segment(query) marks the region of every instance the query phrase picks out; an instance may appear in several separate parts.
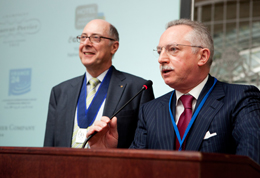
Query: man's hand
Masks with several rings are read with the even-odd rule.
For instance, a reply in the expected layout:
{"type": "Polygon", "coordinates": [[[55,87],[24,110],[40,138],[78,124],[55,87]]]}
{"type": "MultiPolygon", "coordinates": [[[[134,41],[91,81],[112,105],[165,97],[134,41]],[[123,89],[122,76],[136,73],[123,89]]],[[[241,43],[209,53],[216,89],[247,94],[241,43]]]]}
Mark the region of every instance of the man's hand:
{"type": "Polygon", "coordinates": [[[118,143],[117,121],[117,119],[118,118],[114,117],[110,120],[108,117],[104,116],[103,116],[100,121],[96,121],[89,129],[87,135],[87,137],[97,131],[98,133],[93,136],[88,142],[90,148],[116,148],[118,143]]]}

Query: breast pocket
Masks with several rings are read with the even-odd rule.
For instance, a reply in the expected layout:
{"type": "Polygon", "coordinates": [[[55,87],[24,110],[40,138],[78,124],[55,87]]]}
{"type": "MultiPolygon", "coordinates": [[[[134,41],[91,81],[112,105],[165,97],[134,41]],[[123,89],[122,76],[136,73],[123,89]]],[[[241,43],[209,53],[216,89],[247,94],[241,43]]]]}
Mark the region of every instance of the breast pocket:
{"type": "Polygon", "coordinates": [[[228,150],[230,150],[230,138],[229,134],[225,133],[216,133],[218,134],[207,139],[204,139],[202,143],[200,151],[205,152],[213,152],[224,153],[228,150]]]}

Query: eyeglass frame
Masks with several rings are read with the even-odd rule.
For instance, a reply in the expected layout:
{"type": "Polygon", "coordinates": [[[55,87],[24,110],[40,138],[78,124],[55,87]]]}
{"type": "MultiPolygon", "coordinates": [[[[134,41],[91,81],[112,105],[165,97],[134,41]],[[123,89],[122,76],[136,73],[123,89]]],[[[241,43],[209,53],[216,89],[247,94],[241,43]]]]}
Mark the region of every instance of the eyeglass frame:
{"type": "Polygon", "coordinates": [[[95,34],[93,34],[89,36],[85,35],[86,36],[85,40],[81,42],[81,36],[85,36],[84,35],[80,35],[76,36],[77,41],[80,43],[84,43],[87,38],[89,38],[90,42],[93,43],[99,43],[101,40],[101,38],[108,39],[113,41],[117,41],[114,39],[110,38],[95,34]],[[93,41],[95,42],[92,42],[91,37],[93,37],[94,36],[98,36],[100,40],[97,42],[93,41]]]}
{"type": "MultiPolygon", "coordinates": [[[[175,45],[176,46],[186,46],[195,47],[203,49],[205,48],[201,46],[189,45],[187,45],[174,43],[173,44],[169,44],[165,46],[159,48],[161,48],[161,51],[164,47],[166,49],[167,46],[175,45]]],[[[158,53],[158,47],[157,45],[157,49],[153,49],[153,51],[157,53],[158,57],[159,56],[161,55],[158,53]]],[[[166,51],[168,51],[167,49],[166,51]]],[[[168,55],[168,52],[167,53],[168,55]]]]}

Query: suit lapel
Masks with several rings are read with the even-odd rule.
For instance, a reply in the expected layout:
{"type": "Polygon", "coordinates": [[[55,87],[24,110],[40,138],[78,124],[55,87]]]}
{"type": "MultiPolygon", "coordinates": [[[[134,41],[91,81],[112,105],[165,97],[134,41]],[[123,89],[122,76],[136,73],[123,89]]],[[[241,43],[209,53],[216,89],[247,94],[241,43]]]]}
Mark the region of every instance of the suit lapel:
{"type": "Polygon", "coordinates": [[[103,116],[106,116],[111,117],[116,111],[116,109],[123,93],[127,85],[126,80],[125,82],[125,77],[122,73],[118,71],[112,66],[113,68],[113,72],[111,77],[109,86],[107,96],[105,105],[104,109],[103,116]]]}
{"type": "MultiPolygon", "coordinates": [[[[186,146],[186,150],[199,150],[200,146],[209,127],[212,120],[216,114],[221,108],[224,104],[218,100],[223,97],[224,97],[224,92],[222,87],[220,83],[218,81],[210,94],[201,110],[198,115],[189,133],[187,140],[186,146]]],[[[198,106],[214,82],[214,78],[210,76],[200,95],[196,104],[195,110],[198,106]]]]}
{"type": "Polygon", "coordinates": [[[66,135],[68,139],[67,139],[69,142],[69,147],[71,144],[71,140],[73,132],[74,123],[77,104],[78,99],[82,85],[84,80],[85,74],[77,80],[73,80],[68,87],[67,94],[66,92],[67,100],[69,100],[65,103],[67,103],[66,111],[65,113],[67,114],[63,117],[67,117],[65,119],[65,128],[67,135],[66,135]]]}

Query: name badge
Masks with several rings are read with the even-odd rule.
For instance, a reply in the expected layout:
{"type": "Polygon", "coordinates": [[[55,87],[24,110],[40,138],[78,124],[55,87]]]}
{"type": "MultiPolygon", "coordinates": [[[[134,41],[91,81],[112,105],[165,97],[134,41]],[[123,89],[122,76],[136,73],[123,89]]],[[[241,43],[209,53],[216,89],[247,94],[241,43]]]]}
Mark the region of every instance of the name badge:
{"type": "Polygon", "coordinates": [[[76,143],[83,143],[85,141],[87,132],[87,129],[79,128],[79,129],[76,136],[76,143]]]}

